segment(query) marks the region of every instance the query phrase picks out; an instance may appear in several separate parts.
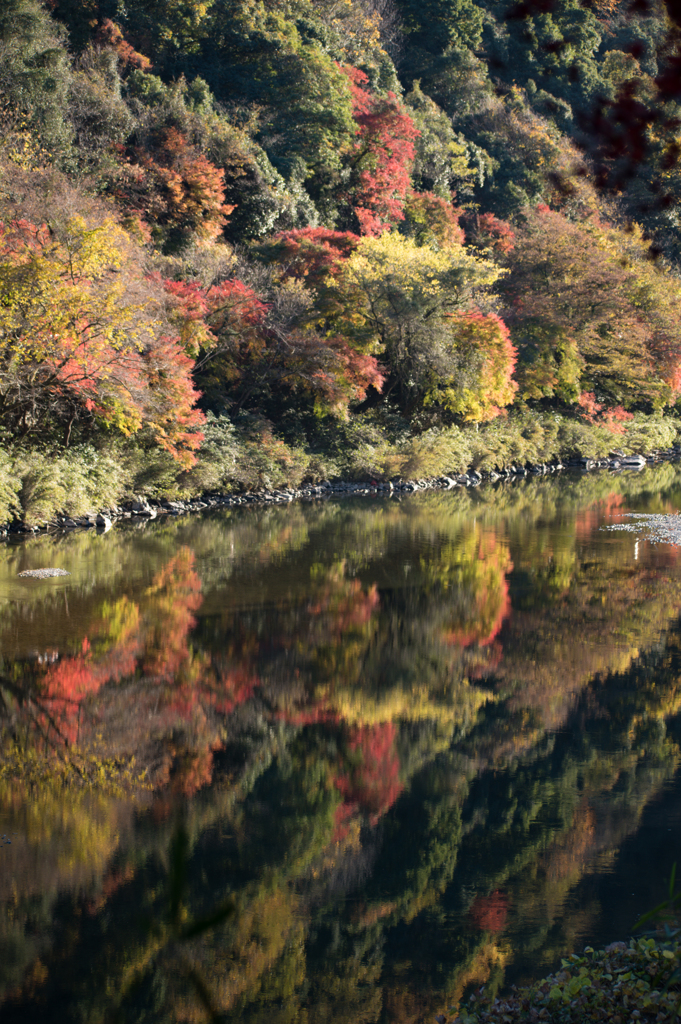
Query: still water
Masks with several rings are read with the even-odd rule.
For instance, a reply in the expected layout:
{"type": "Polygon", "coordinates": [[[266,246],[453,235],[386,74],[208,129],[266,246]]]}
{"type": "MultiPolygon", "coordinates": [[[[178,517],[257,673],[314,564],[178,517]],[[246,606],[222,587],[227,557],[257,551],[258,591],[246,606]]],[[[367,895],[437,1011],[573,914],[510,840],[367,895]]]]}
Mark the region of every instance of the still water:
{"type": "Polygon", "coordinates": [[[627,937],[637,916],[660,899],[681,841],[681,549],[601,527],[621,521],[623,511],[671,512],[681,507],[681,466],[627,474],[569,475],[465,491],[227,511],[117,527],[107,534],[39,538],[0,549],[0,1015],[9,1022],[200,1022],[211,1018],[253,1024],[428,1022],[479,984],[493,990],[552,971],[564,952],[627,937]],[[40,580],[17,577],[22,569],[65,568],[68,577],[40,580]]]}

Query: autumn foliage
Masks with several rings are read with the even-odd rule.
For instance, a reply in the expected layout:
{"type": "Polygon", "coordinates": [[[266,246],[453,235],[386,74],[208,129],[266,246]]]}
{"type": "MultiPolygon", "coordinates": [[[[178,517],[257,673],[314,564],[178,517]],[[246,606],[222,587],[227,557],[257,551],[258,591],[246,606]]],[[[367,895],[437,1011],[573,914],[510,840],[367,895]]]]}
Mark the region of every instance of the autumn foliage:
{"type": "Polygon", "coordinates": [[[428,397],[429,402],[440,402],[464,419],[478,422],[492,419],[499,415],[502,408],[511,404],[518,389],[514,376],[517,355],[517,351],[511,340],[509,330],[499,316],[493,313],[487,314],[474,311],[450,316],[450,323],[457,350],[467,362],[477,364],[474,384],[461,387],[436,385],[428,397]]]}
{"type": "Polygon", "coordinates": [[[633,414],[629,413],[620,405],[606,409],[602,403],[597,402],[593,393],[584,392],[579,396],[578,403],[581,411],[581,415],[585,422],[603,426],[614,434],[625,434],[624,422],[633,419],[633,414]]]}
{"type": "MultiPolygon", "coordinates": [[[[569,3],[551,12],[551,39],[528,10],[527,29],[465,0],[448,8],[403,2],[400,16],[384,2],[365,12],[357,2],[312,4],[296,17],[283,5],[140,3],[112,12],[101,3],[13,0],[0,19],[0,179],[0,420],[11,465],[17,440],[51,454],[85,445],[120,466],[115,500],[145,491],[168,496],[341,477],[452,473],[469,458],[493,464],[472,433],[483,423],[507,437],[506,422],[554,411],[575,426],[558,441],[546,419],[547,453],[602,444],[604,427],[626,447],[643,444],[638,424],[681,401],[681,296],[676,200],[681,181],[676,122],[671,93],[662,7],[646,17],[644,42],[632,37],[633,20],[620,12],[615,36],[602,19],[609,4],[580,12],[569,3]],[[595,167],[583,159],[575,131],[592,122],[604,130],[595,167]],[[630,113],[643,170],[619,151],[632,137],[616,120],[630,113]],[[620,172],[617,203],[598,190],[620,172]],[[641,112],[649,111],[659,133],[642,129],[641,112]]],[[[27,488],[14,476],[0,507],[5,518],[26,503],[27,488]]],[[[502,441],[491,443],[501,468],[513,455],[502,441]]],[[[538,456],[524,435],[518,449],[538,456]]],[[[31,521],[46,521],[49,501],[31,521]]]]}
{"type": "Polygon", "coordinates": [[[341,69],[349,80],[352,99],[353,116],[357,125],[356,136],[350,163],[355,182],[350,193],[350,201],[362,234],[373,236],[378,235],[404,218],[403,207],[410,185],[410,166],[415,154],[414,141],[420,134],[411,118],[394,93],[378,96],[367,89],[368,79],[365,73],[351,66],[346,66],[341,69]]]}
{"type": "Polygon", "coordinates": [[[350,757],[350,763],[355,762],[355,767],[336,779],[335,785],[342,793],[346,807],[360,809],[375,821],[389,810],[402,790],[399,759],[395,750],[397,731],[395,723],[390,722],[372,726],[362,726],[349,730],[347,741],[350,757]]]}
{"type": "Polygon", "coordinates": [[[204,241],[217,239],[235,206],[225,202],[225,170],[212,164],[202,152],[188,142],[185,136],[174,127],[160,130],[153,139],[151,149],[137,147],[131,151],[113,174],[111,188],[118,202],[128,217],[139,217],[142,225],[153,223],[161,229],[170,245],[180,245],[193,238],[204,241]]]}
{"type": "MultiPolygon", "coordinates": [[[[284,332],[252,290],[236,278],[204,290],[197,284],[165,282],[171,305],[171,316],[187,349],[197,356],[199,365],[205,365],[204,378],[210,388],[211,380],[228,383],[236,406],[247,406],[256,385],[255,398],[284,392],[308,395],[319,407],[344,416],[350,402],[361,400],[371,385],[380,390],[383,378],[378,362],[372,355],[355,350],[339,333],[323,335],[303,324],[290,324],[284,332]]],[[[302,273],[303,253],[308,254],[308,247],[303,246],[294,259],[296,267],[290,274],[302,273]]],[[[312,255],[313,273],[321,272],[317,251],[312,255]]],[[[324,259],[331,249],[323,249],[324,259]]]]}
{"type": "Polygon", "coordinates": [[[681,291],[675,279],[667,279],[650,257],[649,245],[635,229],[628,234],[593,217],[580,224],[542,204],[527,213],[522,230],[517,231],[513,251],[509,256],[510,273],[501,286],[506,305],[505,316],[520,354],[520,392],[527,398],[556,397],[567,403],[577,403],[581,394],[594,394],[596,403],[613,408],[645,403],[658,408],[676,400],[681,352],[678,312],[681,308],[681,291]]]}
{"type": "Polygon", "coordinates": [[[135,50],[126,40],[120,27],[110,19],[106,17],[99,26],[94,38],[95,44],[100,47],[106,47],[115,50],[119,60],[123,66],[132,67],[147,71],[151,68],[152,64],[149,58],[135,50]]]}
{"type": "Polygon", "coordinates": [[[469,218],[468,233],[473,244],[482,248],[488,248],[501,255],[506,255],[513,250],[515,242],[515,232],[509,223],[498,218],[492,213],[476,214],[469,218]]]}
{"type": "Polygon", "coordinates": [[[283,278],[292,278],[305,281],[309,286],[316,287],[323,283],[327,275],[335,273],[344,259],[348,258],[355,249],[361,237],[351,232],[339,232],[322,227],[314,228],[309,227],[277,233],[269,245],[260,248],[266,259],[275,261],[280,267],[283,278]]]}
{"type": "Polygon", "coordinates": [[[133,245],[125,232],[110,219],[90,228],[82,218],[73,217],[56,236],[46,226],[19,220],[0,226],[0,349],[4,419],[22,435],[41,430],[49,420],[66,424],[67,436],[75,420],[101,421],[128,435],[147,425],[161,446],[188,465],[202,437],[197,429],[204,419],[194,406],[198,397],[191,380],[192,365],[173,336],[163,331],[157,296],[148,286],[138,265],[131,260],[133,245]]]}

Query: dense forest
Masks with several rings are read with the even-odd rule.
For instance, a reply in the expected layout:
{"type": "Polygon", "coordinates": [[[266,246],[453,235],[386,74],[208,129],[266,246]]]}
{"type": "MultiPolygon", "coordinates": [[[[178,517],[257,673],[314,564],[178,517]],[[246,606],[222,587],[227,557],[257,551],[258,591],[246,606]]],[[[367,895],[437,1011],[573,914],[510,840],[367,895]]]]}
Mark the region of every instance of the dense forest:
{"type": "Polygon", "coordinates": [[[388,479],[618,450],[649,451],[674,442],[681,391],[681,248],[678,231],[681,115],[677,30],[663,2],[475,0],[145,0],[4,0],[0,16],[0,518],[107,507],[135,494],[178,496],[338,478],[388,479]]]}

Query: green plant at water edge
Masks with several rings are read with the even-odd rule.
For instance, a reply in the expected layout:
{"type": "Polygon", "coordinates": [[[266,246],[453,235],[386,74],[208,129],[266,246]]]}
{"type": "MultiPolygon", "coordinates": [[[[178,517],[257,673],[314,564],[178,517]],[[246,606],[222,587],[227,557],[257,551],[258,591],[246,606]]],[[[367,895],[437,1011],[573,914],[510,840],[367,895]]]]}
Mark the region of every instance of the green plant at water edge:
{"type": "Polygon", "coordinates": [[[13,456],[0,452],[0,518],[4,517],[4,510],[19,512],[26,525],[34,525],[48,521],[57,513],[63,512],[69,515],[84,515],[115,505],[126,491],[126,467],[116,451],[100,451],[90,445],[80,445],[68,450],[20,452],[13,456]],[[16,497],[11,504],[8,499],[13,490],[16,497]]]}
{"type": "MultiPolygon", "coordinates": [[[[657,922],[657,932],[661,926],[664,930],[665,939],[671,943],[677,943],[673,951],[675,969],[666,979],[662,991],[666,992],[673,986],[679,987],[681,980],[681,948],[678,944],[678,937],[681,932],[681,926],[679,922],[679,908],[681,904],[681,890],[675,890],[677,862],[673,862],[667,896],[664,900],[641,917],[634,926],[635,931],[648,924],[657,922]]],[[[676,1007],[677,1017],[681,1009],[681,996],[676,1007]]],[[[661,979],[655,978],[656,982],[661,979]]]]}
{"type": "Polygon", "coordinates": [[[588,1024],[592,1022],[610,1022],[614,1024],[635,1021],[668,1024],[679,1019],[678,963],[681,950],[676,944],[659,943],[650,937],[631,941],[629,946],[622,942],[615,943],[598,952],[587,946],[582,955],[574,954],[561,960],[561,970],[530,986],[514,990],[508,998],[495,1000],[490,1004],[481,995],[471,997],[467,1007],[453,1008],[452,1024],[490,1024],[497,1021],[507,1024],[543,1020],[558,1024],[588,1024]]]}
{"type": "Polygon", "coordinates": [[[634,926],[633,931],[641,929],[646,925],[656,922],[663,927],[667,938],[676,938],[681,931],[681,925],[679,921],[679,909],[681,905],[681,889],[675,891],[677,862],[674,862],[671,872],[667,897],[639,919],[634,926]]]}

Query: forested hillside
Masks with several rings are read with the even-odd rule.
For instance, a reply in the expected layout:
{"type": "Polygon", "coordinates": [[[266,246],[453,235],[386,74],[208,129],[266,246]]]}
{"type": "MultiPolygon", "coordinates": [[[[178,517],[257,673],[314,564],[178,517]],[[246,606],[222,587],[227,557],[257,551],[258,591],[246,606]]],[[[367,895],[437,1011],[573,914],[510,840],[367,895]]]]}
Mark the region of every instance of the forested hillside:
{"type": "Polygon", "coordinates": [[[181,0],[3,0],[0,17],[0,516],[86,511],[137,493],[183,495],[339,477],[390,478],[581,453],[653,449],[674,440],[681,392],[681,295],[679,221],[681,130],[678,30],[661,0],[631,4],[610,0],[181,0]]]}

